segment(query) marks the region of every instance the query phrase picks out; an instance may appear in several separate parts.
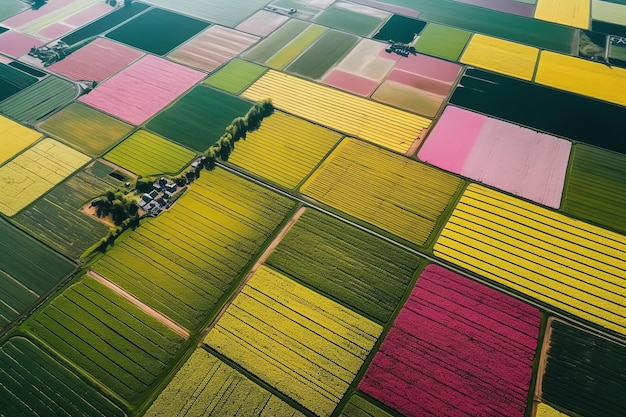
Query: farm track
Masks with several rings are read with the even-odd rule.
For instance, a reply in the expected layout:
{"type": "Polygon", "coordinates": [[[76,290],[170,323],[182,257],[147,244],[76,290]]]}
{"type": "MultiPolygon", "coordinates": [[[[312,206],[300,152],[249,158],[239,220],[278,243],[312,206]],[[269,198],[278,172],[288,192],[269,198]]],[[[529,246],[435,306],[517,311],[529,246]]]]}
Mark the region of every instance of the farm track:
{"type": "Polygon", "coordinates": [[[164,315],[142,302],[136,297],[119,286],[93,270],[89,270],[86,274],[95,280],[110,289],[130,302],[141,310],[169,328],[173,331],[186,339],[188,339],[190,335],[189,331],[164,315]]]}

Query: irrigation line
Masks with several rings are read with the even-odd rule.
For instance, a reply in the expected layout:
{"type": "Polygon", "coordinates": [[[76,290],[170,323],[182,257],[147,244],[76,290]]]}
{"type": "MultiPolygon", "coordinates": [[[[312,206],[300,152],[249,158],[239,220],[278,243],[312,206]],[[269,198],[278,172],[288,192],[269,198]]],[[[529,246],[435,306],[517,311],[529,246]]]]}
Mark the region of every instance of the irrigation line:
{"type": "Polygon", "coordinates": [[[229,166],[218,160],[215,164],[227,171],[272,191],[296,201],[307,207],[312,208],[379,238],[394,245],[421,257],[433,263],[451,270],[465,277],[497,290],[551,314],[556,317],[566,320],[577,325],[594,334],[626,347],[626,341],[601,329],[581,321],[574,316],[552,308],[549,305],[541,303],[531,299],[524,298],[505,287],[499,286],[483,278],[467,272],[452,264],[443,261],[437,258],[426,254],[357,223],[316,205],[312,202],[294,195],[290,193],[260,180],[229,166]]]}

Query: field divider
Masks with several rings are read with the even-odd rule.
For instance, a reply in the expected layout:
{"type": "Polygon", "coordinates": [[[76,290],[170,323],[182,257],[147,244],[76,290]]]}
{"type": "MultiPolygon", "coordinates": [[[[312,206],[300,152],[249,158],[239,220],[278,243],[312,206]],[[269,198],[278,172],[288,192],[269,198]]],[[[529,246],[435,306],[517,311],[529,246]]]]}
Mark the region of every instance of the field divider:
{"type": "Polygon", "coordinates": [[[144,303],[132,294],[100,274],[96,271],[90,270],[86,274],[101,284],[105,286],[124,298],[140,309],[184,338],[189,339],[190,335],[189,331],[165,315],[144,303]]]}

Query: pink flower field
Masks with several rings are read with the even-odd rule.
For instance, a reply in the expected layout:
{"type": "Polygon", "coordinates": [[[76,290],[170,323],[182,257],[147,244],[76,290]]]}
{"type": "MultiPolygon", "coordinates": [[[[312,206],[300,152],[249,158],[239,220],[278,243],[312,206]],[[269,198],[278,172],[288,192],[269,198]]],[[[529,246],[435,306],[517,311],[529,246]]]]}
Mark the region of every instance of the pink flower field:
{"type": "Polygon", "coordinates": [[[428,265],[420,276],[414,289],[395,321],[359,386],[360,390],[388,406],[408,416],[443,415],[454,417],[467,416],[524,417],[541,318],[539,310],[510,297],[436,265],[428,265]]]}
{"type": "Polygon", "coordinates": [[[28,53],[31,47],[38,47],[44,44],[38,39],[28,35],[23,34],[12,30],[0,34],[0,52],[12,57],[19,58],[19,57],[28,53]]]}

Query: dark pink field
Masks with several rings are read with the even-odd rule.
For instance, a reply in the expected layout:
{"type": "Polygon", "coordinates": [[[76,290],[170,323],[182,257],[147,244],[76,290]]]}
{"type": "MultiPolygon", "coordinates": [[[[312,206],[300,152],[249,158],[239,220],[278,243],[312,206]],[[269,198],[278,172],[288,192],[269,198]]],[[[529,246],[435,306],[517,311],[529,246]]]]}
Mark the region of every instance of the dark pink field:
{"type": "Polygon", "coordinates": [[[524,417],[541,318],[540,312],[533,307],[436,265],[428,265],[420,276],[415,287],[386,337],[360,384],[359,389],[390,407],[408,416],[443,416],[524,417]]]}
{"type": "Polygon", "coordinates": [[[338,69],[334,69],[325,76],[322,81],[326,84],[356,94],[367,97],[375,90],[378,85],[377,81],[355,75],[338,69]]]}
{"type": "Polygon", "coordinates": [[[409,55],[408,57],[399,59],[394,68],[417,74],[437,80],[452,84],[454,82],[459,74],[462,68],[460,65],[436,58],[424,55],[418,54],[416,55],[409,55]]]}
{"type": "Polygon", "coordinates": [[[90,80],[99,82],[120,71],[128,65],[141,57],[143,53],[135,49],[104,38],[98,38],[61,61],[50,66],[50,70],[73,80],[90,80]]]}
{"type": "Polygon", "coordinates": [[[393,69],[385,79],[389,81],[394,81],[405,85],[436,94],[444,96],[447,96],[452,87],[452,84],[409,72],[397,69],[393,69]]]}
{"type": "Polygon", "coordinates": [[[198,82],[203,78],[205,74],[151,55],[147,55],[126,69],[101,84],[90,93],[81,97],[80,101],[135,125],[140,125],[198,82]]]}
{"type": "Polygon", "coordinates": [[[0,34],[0,52],[15,58],[21,57],[29,52],[31,47],[38,47],[44,44],[40,40],[31,36],[23,34],[12,30],[0,34]]]}

